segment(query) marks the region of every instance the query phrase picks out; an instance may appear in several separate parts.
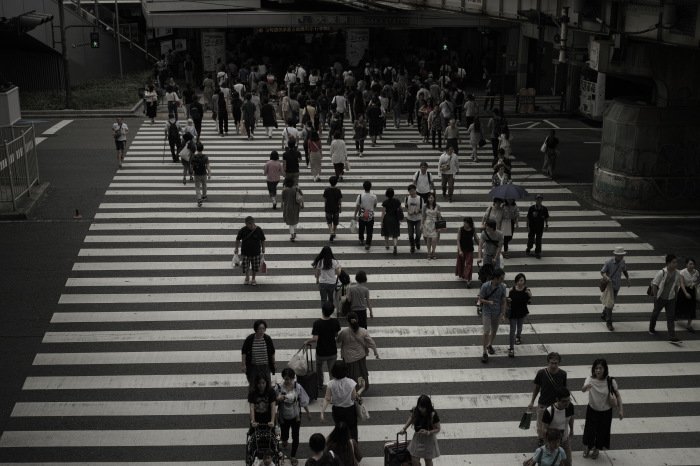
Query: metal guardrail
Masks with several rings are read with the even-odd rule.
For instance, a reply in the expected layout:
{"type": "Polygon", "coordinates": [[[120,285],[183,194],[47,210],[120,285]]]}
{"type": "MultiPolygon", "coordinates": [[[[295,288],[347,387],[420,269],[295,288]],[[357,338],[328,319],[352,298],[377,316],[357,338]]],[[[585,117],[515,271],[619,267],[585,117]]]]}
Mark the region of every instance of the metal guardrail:
{"type": "Polygon", "coordinates": [[[0,128],[0,138],[2,142],[0,146],[0,203],[12,203],[13,210],[17,210],[17,202],[19,198],[28,193],[31,187],[39,184],[39,175],[38,162],[35,138],[35,130],[33,125],[29,126],[15,126],[0,128]]]}

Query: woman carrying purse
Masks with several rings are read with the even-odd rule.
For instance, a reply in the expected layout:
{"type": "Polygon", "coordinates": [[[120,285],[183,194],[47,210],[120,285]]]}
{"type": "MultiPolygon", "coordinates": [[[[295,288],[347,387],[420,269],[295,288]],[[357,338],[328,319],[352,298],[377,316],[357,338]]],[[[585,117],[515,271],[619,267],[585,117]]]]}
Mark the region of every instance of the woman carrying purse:
{"type": "Polygon", "coordinates": [[[295,382],[295,372],[290,368],[286,368],[282,371],[283,383],[275,385],[275,392],[279,409],[278,412],[278,418],[281,429],[282,448],[287,448],[290,430],[292,431],[292,447],[290,456],[291,466],[296,466],[298,463],[296,455],[299,444],[299,435],[301,420],[301,408],[305,409],[309,422],[312,418],[308,407],[309,401],[308,395],[300,384],[295,382]]]}

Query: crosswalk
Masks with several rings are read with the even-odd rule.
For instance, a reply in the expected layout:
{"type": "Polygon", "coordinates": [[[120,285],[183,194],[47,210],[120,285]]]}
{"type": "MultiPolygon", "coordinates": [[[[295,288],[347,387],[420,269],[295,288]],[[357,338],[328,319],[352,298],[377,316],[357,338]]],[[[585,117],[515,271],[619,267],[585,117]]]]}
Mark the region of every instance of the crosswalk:
{"type": "MultiPolygon", "coordinates": [[[[243,465],[248,417],[245,376],[240,372],[240,348],[255,319],[265,318],[282,366],[310,334],[313,321],[320,316],[320,301],[310,262],[328,241],[322,198],[325,182],[314,183],[308,170],[302,169],[301,184],[306,200],[295,243],[291,243],[280,210],[271,210],[262,168],[272,150],[279,150],[279,137],[248,140],[233,134],[220,139],[211,120],[205,120],[203,142],[213,170],[206,204],[197,209],[193,184],[181,185],[182,167],[163,155],[162,125],[143,123],[130,145],[125,162],[108,188],[65,285],[58,306],[0,442],[1,464],[243,465]],[[258,287],[245,287],[239,270],[230,269],[235,237],[246,216],[253,214],[267,236],[268,275],[258,277],[258,287]]],[[[515,358],[507,358],[508,327],[500,327],[495,354],[486,365],[480,362],[482,326],[473,306],[478,288],[469,289],[454,275],[456,232],[466,215],[478,223],[489,204],[490,165],[467,163],[468,143],[463,143],[461,170],[455,185],[455,203],[439,202],[450,229],[440,237],[437,260],[427,261],[422,251],[410,254],[405,228],[395,257],[377,236],[369,255],[348,230],[355,198],[368,178],[381,203],[385,189],[393,186],[400,199],[422,160],[436,167],[439,153],[420,141],[414,128],[388,129],[376,148],[367,146],[361,160],[351,151],[351,170],[340,184],[345,201],[333,253],[350,276],[365,269],[376,316],[368,325],[382,359],[368,361],[372,390],[365,401],[372,418],[358,428],[365,465],[383,465],[383,444],[394,439],[419,394],[430,394],[442,420],[438,465],[471,464],[510,465],[520,463],[535,451],[536,433],[518,429],[520,416],[529,402],[536,370],[544,366],[547,352],[560,352],[576,404],[574,460],[579,463],[587,397],[579,391],[594,359],[605,355],[619,384],[625,406],[625,420],[613,420],[612,450],[603,454],[614,465],[699,464],[700,340],[686,334],[680,347],[646,333],[651,307],[644,290],[663,261],[661,253],[600,211],[584,209],[568,190],[515,159],[513,178],[534,196],[518,204],[523,217],[537,192],[542,193],[552,216],[540,261],[524,255],[525,230],[517,230],[511,245],[511,258],[502,261],[509,284],[517,272],[526,273],[534,298],[515,358]],[[633,287],[622,289],[615,310],[615,332],[609,332],[599,318],[598,271],[615,246],[625,247],[633,287]],[[397,142],[416,143],[413,148],[396,147],[397,142]]],[[[310,405],[313,421],[302,420],[300,460],[309,456],[306,441],[313,432],[330,433],[331,426],[319,423],[320,400],[310,405]]],[[[327,155],[323,162],[322,180],[333,173],[327,155]]],[[[490,150],[479,150],[488,161],[490,150]]]]}

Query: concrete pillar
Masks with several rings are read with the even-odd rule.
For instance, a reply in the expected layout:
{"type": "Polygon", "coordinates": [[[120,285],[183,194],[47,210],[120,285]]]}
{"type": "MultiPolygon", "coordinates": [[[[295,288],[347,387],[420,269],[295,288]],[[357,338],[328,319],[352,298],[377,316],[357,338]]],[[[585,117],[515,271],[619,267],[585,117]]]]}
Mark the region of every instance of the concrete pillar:
{"type": "Polygon", "coordinates": [[[595,200],[610,207],[631,210],[656,211],[670,211],[695,210],[700,186],[700,117],[695,106],[661,107],[629,99],[617,98],[604,114],[600,160],[595,164],[592,194],[595,200]]]}

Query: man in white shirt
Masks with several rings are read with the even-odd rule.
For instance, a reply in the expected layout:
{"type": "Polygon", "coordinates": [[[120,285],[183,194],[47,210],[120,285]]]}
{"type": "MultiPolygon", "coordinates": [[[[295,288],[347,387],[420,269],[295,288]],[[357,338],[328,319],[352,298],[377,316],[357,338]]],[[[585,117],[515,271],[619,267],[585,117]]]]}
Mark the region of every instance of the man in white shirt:
{"type": "Polygon", "coordinates": [[[286,150],[289,146],[290,139],[295,139],[293,140],[298,141],[299,137],[299,133],[293,123],[293,120],[290,118],[288,121],[288,126],[282,130],[282,150],[286,150]]]}
{"type": "Polygon", "coordinates": [[[364,192],[357,197],[354,217],[358,219],[358,236],[360,244],[364,244],[367,252],[370,250],[372,241],[374,221],[374,212],[377,202],[377,196],[370,192],[372,184],[369,180],[363,183],[364,192]],[[367,238],[365,242],[365,229],[367,233],[367,238]]]}
{"type": "Polygon", "coordinates": [[[680,286],[679,272],[677,270],[677,260],[676,256],[672,254],[668,254],[665,259],[666,263],[666,267],[657,272],[652,282],[652,291],[654,299],[654,306],[649,326],[649,334],[656,335],[655,329],[656,323],[661,311],[665,309],[668,333],[670,343],[679,344],[683,342],[675,336],[675,307],[677,294],[680,286]]]}
{"type": "Polygon", "coordinates": [[[428,166],[427,162],[423,161],[420,165],[420,170],[416,172],[412,180],[416,187],[416,191],[418,195],[422,198],[424,203],[427,203],[429,194],[436,191],[435,190],[434,182],[431,175],[428,171],[428,166]]]}
{"type": "Polygon", "coordinates": [[[304,84],[306,81],[307,73],[305,69],[303,68],[301,64],[299,64],[296,69],[295,71],[296,77],[297,78],[299,83],[304,84]]]}
{"type": "Polygon", "coordinates": [[[410,252],[414,253],[416,249],[420,250],[420,235],[421,237],[420,222],[422,213],[423,201],[422,197],[417,194],[416,185],[410,184],[408,187],[409,196],[405,198],[404,203],[410,247],[410,252]]]}
{"type": "Polygon", "coordinates": [[[287,73],[285,74],[284,81],[285,85],[287,89],[287,95],[291,97],[292,95],[292,90],[294,85],[296,85],[297,81],[297,77],[292,66],[290,66],[287,73]]]}
{"type": "Polygon", "coordinates": [[[454,191],[454,179],[459,171],[459,166],[457,156],[454,152],[454,148],[452,146],[448,146],[446,152],[441,155],[438,162],[439,174],[442,180],[442,198],[447,197],[451,203],[454,191]]]}

